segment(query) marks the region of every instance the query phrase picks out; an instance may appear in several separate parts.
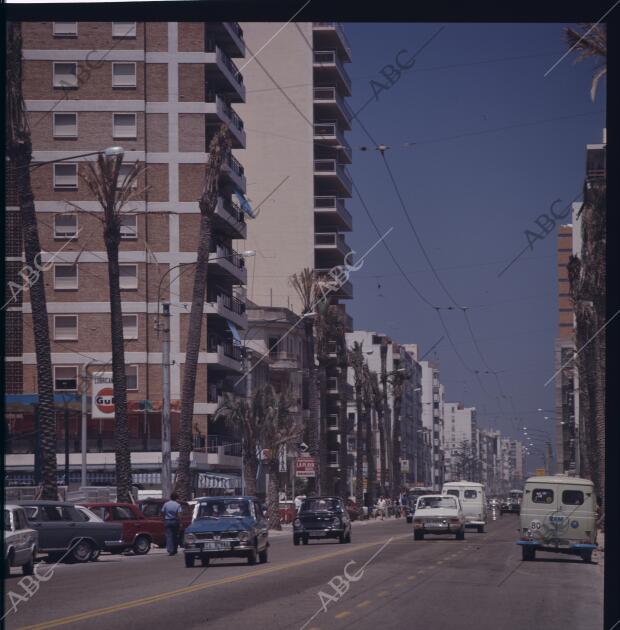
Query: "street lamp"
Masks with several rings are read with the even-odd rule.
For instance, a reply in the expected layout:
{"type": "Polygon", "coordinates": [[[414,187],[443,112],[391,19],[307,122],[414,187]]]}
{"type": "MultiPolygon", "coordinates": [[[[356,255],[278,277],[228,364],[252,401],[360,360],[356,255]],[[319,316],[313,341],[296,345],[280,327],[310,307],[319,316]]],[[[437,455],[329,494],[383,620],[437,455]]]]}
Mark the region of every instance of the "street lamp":
{"type": "Polygon", "coordinates": [[[48,164],[57,163],[69,160],[96,155],[102,155],[109,157],[124,156],[124,151],[123,147],[117,146],[113,146],[107,148],[102,151],[94,151],[65,157],[41,162],[34,162],[30,164],[31,171],[35,169],[48,164]]]}

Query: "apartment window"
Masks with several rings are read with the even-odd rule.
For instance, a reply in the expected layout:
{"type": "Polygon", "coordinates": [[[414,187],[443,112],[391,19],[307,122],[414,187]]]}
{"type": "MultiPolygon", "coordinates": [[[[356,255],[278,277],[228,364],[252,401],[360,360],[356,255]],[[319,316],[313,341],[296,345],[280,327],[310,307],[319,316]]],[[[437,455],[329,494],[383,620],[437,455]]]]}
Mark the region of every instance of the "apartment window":
{"type": "Polygon", "coordinates": [[[126,386],[128,391],[134,391],[138,390],[138,365],[126,365],[126,386]]]}
{"type": "Polygon", "coordinates": [[[54,366],[54,390],[59,391],[73,391],[77,390],[78,370],[77,366],[54,366]]]}
{"type": "Polygon", "coordinates": [[[121,62],[119,63],[112,63],[112,87],[136,87],[136,63],[132,62],[121,62]]]}
{"type": "Polygon", "coordinates": [[[112,37],[136,38],[137,34],[136,22],[112,22],[112,37]]]}
{"type": "MultiPolygon", "coordinates": [[[[119,173],[117,183],[117,189],[121,189],[125,185],[127,178],[131,175],[135,168],[135,164],[123,164],[120,166],[119,173]]],[[[137,186],[137,177],[132,182],[130,188],[134,190],[137,186]]]]}
{"type": "Polygon", "coordinates": [[[76,236],[77,232],[78,222],[77,214],[60,214],[54,216],[54,239],[70,239],[76,236]]]}
{"type": "Polygon", "coordinates": [[[57,37],[77,37],[78,33],[78,22],[76,21],[74,22],[53,22],[53,35],[57,37]]]}
{"type": "Polygon", "coordinates": [[[269,337],[268,340],[268,348],[270,357],[276,357],[278,354],[279,350],[278,346],[279,342],[279,338],[277,337],[269,337]]]}
{"type": "Polygon", "coordinates": [[[138,288],[137,265],[135,264],[119,264],[120,280],[120,286],[121,290],[125,290],[136,289],[138,288]]]}
{"type": "Polygon", "coordinates": [[[76,113],[55,112],[53,116],[53,136],[56,138],[77,138],[78,134],[78,117],[76,113]]]}
{"type": "Polygon", "coordinates": [[[113,113],[113,137],[116,138],[135,139],[137,136],[137,115],[134,113],[113,113]]]}
{"type": "Polygon", "coordinates": [[[53,62],[53,87],[78,87],[77,66],[78,66],[77,62],[53,62]]]}
{"type": "Polygon", "coordinates": [[[78,289],[78,271],[77,264],[54,264],[54,290],[74,290],[78,289]]]}
{"type": "Polygon", "coordinates": [[[69,163],[58,163],[53,165],[54,167],[53,172],[54,188],[59,189],[78,189],[78,165],[69,163]]]}
{"type": "Polygon", "coordinates": [[[78,315],[54,315],[54,339],[57,340],[78,341],[78,315]]]}
{"type": "Polygon", "coordinates": [[[134,340],[138,339],[138,316],[139,315],[135,314],[122,315],[123,331],[123,338],[126,340],[134,340]]]}
{"type": "Polygon", "coordinates": [[[122,240],[135,240],[137,237],[137,215],[122,215],[121,218],[121,224],[120,228],[122,240]]]}

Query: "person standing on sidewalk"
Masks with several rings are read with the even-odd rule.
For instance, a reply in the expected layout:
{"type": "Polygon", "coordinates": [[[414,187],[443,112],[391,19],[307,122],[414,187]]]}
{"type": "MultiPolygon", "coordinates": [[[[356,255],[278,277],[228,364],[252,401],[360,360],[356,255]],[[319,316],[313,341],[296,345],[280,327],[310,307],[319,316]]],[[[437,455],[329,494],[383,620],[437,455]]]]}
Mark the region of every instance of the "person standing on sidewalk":
{"type": "Polygon", "coordinates": [[[170,496],[170,500],[164,503],[161,511],[164,516],[166,544],[167,551],[169,556],[177,555],[179,532],[180,525],[179,516],[182,510],[181,504],[177,502],[178,496],[176,492],[172,492],[170,496]]]}

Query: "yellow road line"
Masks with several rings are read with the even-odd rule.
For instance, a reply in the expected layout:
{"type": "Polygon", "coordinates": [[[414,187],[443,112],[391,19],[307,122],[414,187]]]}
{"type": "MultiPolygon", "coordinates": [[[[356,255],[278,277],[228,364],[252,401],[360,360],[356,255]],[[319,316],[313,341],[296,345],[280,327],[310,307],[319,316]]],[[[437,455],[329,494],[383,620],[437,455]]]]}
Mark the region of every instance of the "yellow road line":
{"type": "Polygon", "coordinates": [[[417,576],[413,575],[410,575],[408,578],[408,580],[412,580],[416,579],[417,576]]]}
{"type": "MultiPolygon", "coordinates": [[[[350,554],[355,551],[369,548],[386,543],[382,541],[375,542],[353,545],[343,549],[318,556],[261,569],[239,575],[222,578],[201,584],[197,584],[121,603],[36,624],[19,628],[18,630],[39,630],[56,627],[136,607],[157,603],[167,599],[210,588],[215,586],[237,582],[310,564],[342,555],[350,554]]],[[[393,537],[397,539],[406,536],[407,534],[393,537]]]]}
{"type": "Polygon", "coordinates": [[[335,618],[340,619],[350,615],[352,613],[349,611],[343,611],[341,612],[336,614],[335,617],[335,618]]]}
{"type": "Polygon", "coordinates": [[[379,597],[383,597],[389,594],[389,591],[383,590],[385,591],[382,591],[377,594],[379,597]]]}
{"type": "Polygon", "coordinates": [[[371,600],[366,600],[358,604],[357,605],[358,608],[363,608],[371,604],[371,600]]]}

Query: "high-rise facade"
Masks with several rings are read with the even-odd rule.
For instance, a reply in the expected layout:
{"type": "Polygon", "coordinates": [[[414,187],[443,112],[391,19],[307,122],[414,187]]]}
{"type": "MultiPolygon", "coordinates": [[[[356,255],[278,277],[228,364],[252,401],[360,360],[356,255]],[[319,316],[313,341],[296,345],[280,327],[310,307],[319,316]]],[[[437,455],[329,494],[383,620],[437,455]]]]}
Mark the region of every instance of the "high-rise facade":
{"type": "MultiPolygon", "coordinates": [[[[202,193],[210,140],[221,125],[227,126],[235,151],[246,147],[244,124],[234,107],[245,100],[244,78],[232,59],[246,56],[243,31],[236,22],[24,22],[23,27],[23,90],[33,142],[32,181],[42,247],[50,332],[55,392],[71,401],[69,420],[71,481],[79,481],[80,394],[95,371],[110,371],[111,350],[107,260],[101,221],[102,210],[82,178],[94,153],[119,144],[124,150],[124,170],[141,161],[146,167],[123,217],[120,268],[132,455],[136,481],[157,482],[161,443],[162,361],[161,303],[170,302],[172,435],[175,448],[189,317],[200,213],[197,201],[202,193]]],[[[247,190],[244,168],[232,154],[222,169],[217,207],[213,221],[213,240],[196,387],[192,465],[197,472],[238,469],[239,452],[222,437],[209,435],[209,424],[220,393],[242,369],[238,330],[247,327],[243,290],[247,277],[244,258],[233,250],[233,240],[246,238],[246,218],[236,199],[247,190]]],[[[37,393],[36,370],[29,296],[26,290],[7,307],[7,391],[17,395],[37,393]]],[[[114,417],[96,418],[89,406],[87,422],[89,481],[113,481],[114,417]]],[[[32,432],[34,417],[26,407],[8,423],[14,434],[7,459],[8,470],[31,471],[35,440],[18,436],[32,432]]],[[[15,200],[7,199],[7,279],[17,281],[23,263],[18,209],[15,200]]],[[[62,411],[58,423],[59,444],[63,439],[62,411]]]]}

